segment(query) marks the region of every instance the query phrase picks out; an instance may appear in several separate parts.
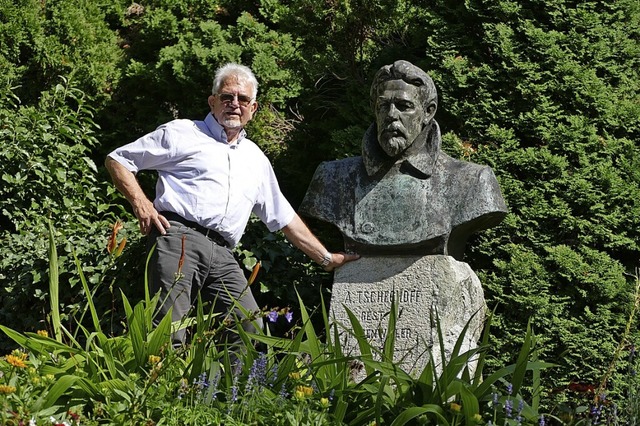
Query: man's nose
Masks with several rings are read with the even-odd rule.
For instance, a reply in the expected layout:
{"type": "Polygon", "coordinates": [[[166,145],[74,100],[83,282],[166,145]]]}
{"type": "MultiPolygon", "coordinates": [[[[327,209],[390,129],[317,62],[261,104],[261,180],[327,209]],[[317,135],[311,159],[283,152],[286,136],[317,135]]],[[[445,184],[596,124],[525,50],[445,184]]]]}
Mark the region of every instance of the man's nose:
{"type": "Polygon", "coordinates": [[[230,100],[229,105],[236,107],[239,107],[240,104],[239,103],[238,95],[236,94],[234,94],[232,100],[230,100]]]}

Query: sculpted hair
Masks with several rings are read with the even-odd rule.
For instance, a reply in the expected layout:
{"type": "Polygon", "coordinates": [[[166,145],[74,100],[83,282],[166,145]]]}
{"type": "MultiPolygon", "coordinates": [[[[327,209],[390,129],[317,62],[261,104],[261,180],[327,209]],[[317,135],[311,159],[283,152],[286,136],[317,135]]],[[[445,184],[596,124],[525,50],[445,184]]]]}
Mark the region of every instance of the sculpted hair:
{"type": "Polygon", "coordinates": [[[383,66],[375,75],[370,90],[370,100],[372,108],[375,110],[378,93],[378,87],[383,83],[387,81],[401,79],[407,83],[418,87],[422,100],[425,112],[430,104],[438,102],[437,91],[434,82],[428,74],[419,68],[409,62],[403,60],[399,60],[390,65],[383,66]]]}
{"type": "Polygon", "coordinates": [[[223,82],[229,77],[236,76],[241,80],[248,82],[252,85],[252,98],[256,98],[258,91],[258,82],[253,72],[249,67],[235,63],[228,63],[217,69],[213,82],[212,94],[216,95],[218,92],[223,82]]]}

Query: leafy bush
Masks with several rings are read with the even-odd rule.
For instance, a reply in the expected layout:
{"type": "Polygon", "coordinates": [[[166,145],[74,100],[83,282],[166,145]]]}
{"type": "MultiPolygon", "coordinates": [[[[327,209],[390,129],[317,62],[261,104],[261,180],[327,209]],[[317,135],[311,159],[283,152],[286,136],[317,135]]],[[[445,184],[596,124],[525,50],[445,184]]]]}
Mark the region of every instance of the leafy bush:
{"type": "MultiPolygon", "coordinates": [[[[0,237],[3,253],[0,259],[0,280],[3,304],[0,308],[0,323],[21,330],[46,329],[49,325],[45,307],[48,292],[47,279],[47,221],[53,221],[67,242],[61,247],[63,265],[68,265],[74,254],[85,264],[87,272],[102,271],[111,266],[105,261],[92,262],[104,258],[99,254],[105,251],[108,233],[115,219],[111,202],[114,190],[99,179],[97,167],[91,158],[91,148],[97,145],[96,133],[98,129],[93,120],[93,111],[85,94],[64,81],[51,90],[43,92],[38,106],[23,106],[8,86],[3,89],[6,96],[0,97],[0,138],[3,142],[0,162],[3,166],[1,178],[4,184],[0,188],[0,219],[2,226],[0,237]]],[[[63,281],[67,286],[60,301],[64,320],[71,320],[69,314],[83,306],[86,299],[78,287],[79,279],[74,268],[61,270],[63,281]]],[[[110,288],[104,287],[97,289],[105,306],[111,306],[110,288]]],[[[130,257],[122,263],[135,264],[135,259],[130,257]]],[[[8,343],[2,340],[0,347],[6,350],[8,343]]],[[[129,239],[135,244],[135,237],[129,239]]]]}
{"type": "Polygon", "coordinates": [[[116,42],[116,34],[106,23],[105,16],[118,6],[114,4],[108,6],[89,1],[84,2],[23,0],[11,1],[3,0],[0,4],[0,65],[3,70],[3,80],[15,85],[17,94],[27,105],[35,105],[40,96],[40,92],[51,89],[58,84],[60,75],[75,83],[83,92],[92,94],[92,101],[97,104],[105,102],[111,89],[120,77],[119,63],[122,58],[121,49],[116,42]]]}

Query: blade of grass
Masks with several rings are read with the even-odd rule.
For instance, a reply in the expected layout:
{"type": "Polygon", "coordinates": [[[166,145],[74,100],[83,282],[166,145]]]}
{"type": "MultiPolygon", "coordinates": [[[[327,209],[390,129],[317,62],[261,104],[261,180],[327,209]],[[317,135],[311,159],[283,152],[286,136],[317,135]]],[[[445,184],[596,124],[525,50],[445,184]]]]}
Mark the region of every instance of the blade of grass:
{"type": "MultiPolygon", "coordinates": [[[[485,320],[485,324],[481,340],[479,347],[484,348],[488,348],[489,346],[490,329],[491,327],[497,306],[493,309],[487,316],[485,320]]],[[[486,360],[487,350],[480,351],[474,374],[473,381],[473,387],[477,386],[481,383],[482,379],[482,374],[486,360]]]]}
{"type": "Polygon", "coordinates": [[[381,417],[384,406],[384,400],[385,388],[389,381],[389,376],[384,375],[380,380],[378,384],[378,392],[376,393],[375,402],[374,409],[375,407],[375,414],[376,424],[384,424],[381,417]]]}
{"type": "Polygon", "coordinates": [[[467,385],[462,385],[458,393],[459,393],[462,403],[462,408],[467,426],[473,426],[477,424],[476,418],[474,417],[480,413],[479,403],[477,398],[473,394],[466,386],[467,385]]]}
{"type": "MultiPolygon", "coordinates": [[[[515,371],[517,366],[516,363],[502,368],[492,374],[488,377],[474,390],[474,394],[479,398],[488,393],[492,385],[496,383],[499,380],[511,374],[515,371]]],[[[532,370],[532,371],[555,367],[556,364],[545,362],[537,361],[535,362],[530,362],[525,365],[525,370],[532,370]]]]}
{"type": "Polygon", "coordinates": [[[523,344],[518,356],[516,363],[516,367],[512,376],[511,383],[513,387],[513,394],[518,394],[527,370],[528,360],[530,357],[533,344],[535,338],[534,338],[531,326],[531,321],[528,322],[526,332],[523,344]]]}
{"type": "Polygon", "coordinates": [[[395,338],[396,328],[397,322],[398,310],[397,304],[395,298],[395,291],[393,291],[393,294],[391,306],[389,314],[389,318],[387,327],[387,331],[384,342],[383,351],[384,360],[386,361],[393,362],[395,350],[395,338]]]}
{"type": "Polygon", "coordinates": [[[319,357],[322,352],[322,349],[318,338],[313,327],[310,317],[303,302],[301,297],[296,288],[296,292],[298,299],[299,304],[301,319],[303,324],[302,328],[307,338],[308,348],[310,352],[311,359],[313,360],[319,357]]]}
{"type": "MultiPolygon", "coordinates": [[[[85,276],[80,261],[77,256],[74,249],[72,249],[72,253],[75,261],[77,271],[87,299],[87,304],[89,308],[91,315],[95,331],[102,332],[100,322],[95,306],[93,302],[93,294],[90,290],[85,276]]],[[[77,322],[82,323],[82,318],[77,322]]]]}
{"type": "MultiPolygon", "coordinates": [[[[360,356],[362,360],[373,360],[371,344],[365,336],[364,330],[360,322],[350,309],[346,306],[343,306],[347,314],[351,324],[351,330],[346,330],[349,332],[356,338],[359,348],[360,352],[360,356]]],[[[367,376],[368,376],[374,373],[373,369],[365,363],[365,368],[367,376]]]]}
{"type": "Polygon", "coordinates": [[[145,298],[145,302],[149,307],[150,305],[151,298],[150,296],[148,278],[148,270],[149,264],[151,257],[156,249],[157,243],[152,246],[152,247],[149,251],[149,252],[146,259],[145,265],[144,284],[145,298]]]}
{"type": "Polygon", "coordinates": [[[59,305],[59,277],[58,258],[54,235],[54,229],[51,220],[48,221],[49,235],[49,283],[50,303],[53,333],[55,338],[58,342],[62,342],[62,338],[59,305]]]}

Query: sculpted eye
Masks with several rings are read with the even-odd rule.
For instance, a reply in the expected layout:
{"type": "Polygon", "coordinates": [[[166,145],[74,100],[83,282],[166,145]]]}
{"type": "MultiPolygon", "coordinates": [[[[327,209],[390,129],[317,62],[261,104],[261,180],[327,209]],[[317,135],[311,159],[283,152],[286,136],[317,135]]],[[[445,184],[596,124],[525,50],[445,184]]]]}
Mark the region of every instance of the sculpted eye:
{"type": "Polygon", "coordinates": [[[379,99],[377,105],[377,110],[380,111],[386,111],[388,110],[390,105],[390,101],[382,99],[379,99]]]}
{"type": "Polygon", "coordinates": [[[395,104],[396,108],[401,111],[409,111],[414,109],[414,105],[412,102],[406,101],[396,101],[395,104]]]}
{"type": "Polygon", "coordinates": [[[399,99],[390,100],[388,99],[379,99],[377,105],[377,111],[382,113],[386,112],[390,110],[392,106],[397,110],[401,112],[409,112],[415,109],[415,105],[412,101],[399,99]]]}

